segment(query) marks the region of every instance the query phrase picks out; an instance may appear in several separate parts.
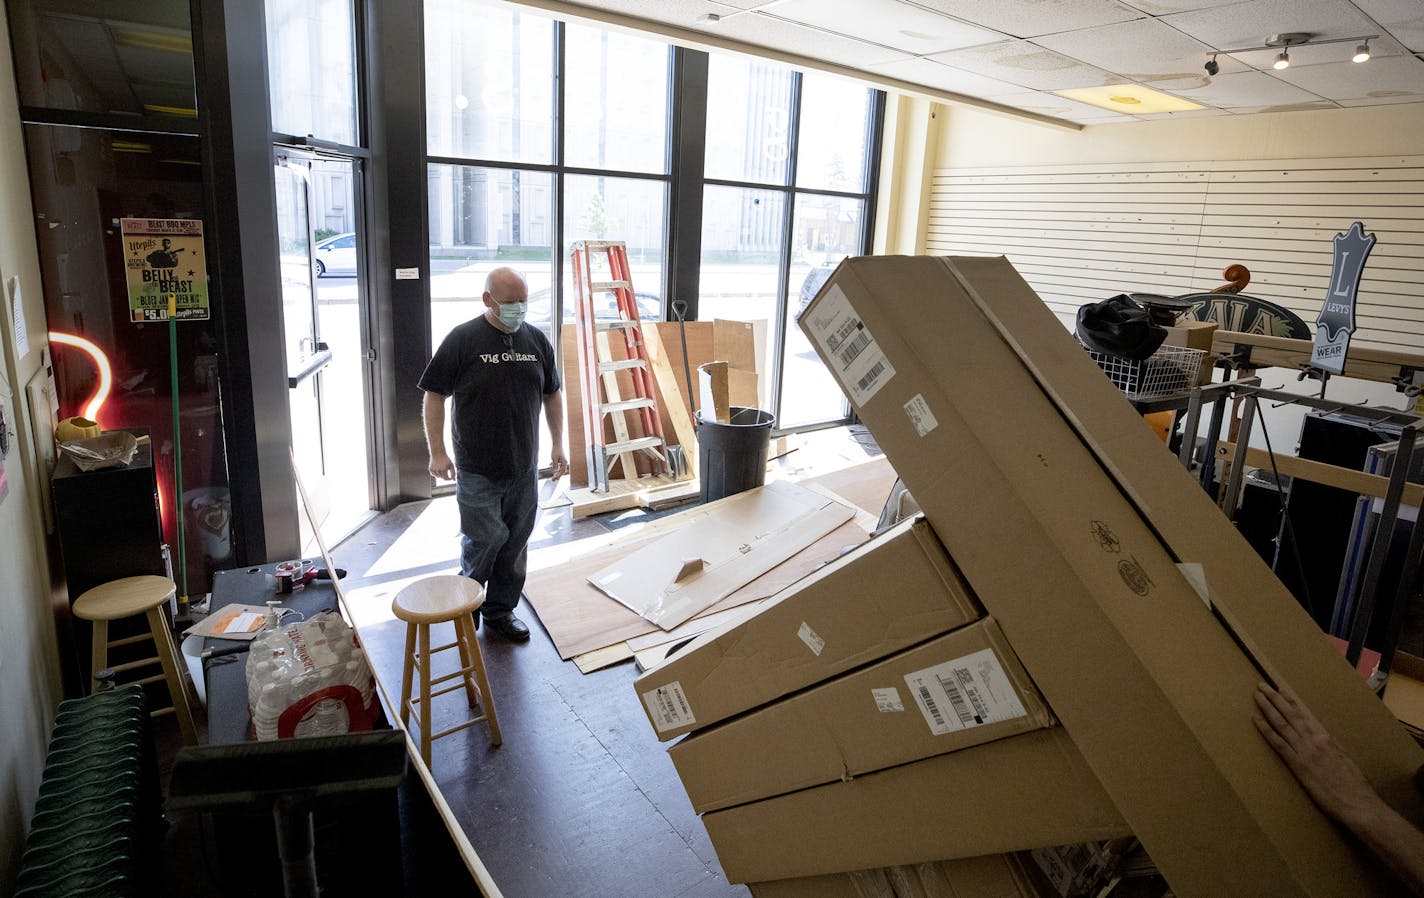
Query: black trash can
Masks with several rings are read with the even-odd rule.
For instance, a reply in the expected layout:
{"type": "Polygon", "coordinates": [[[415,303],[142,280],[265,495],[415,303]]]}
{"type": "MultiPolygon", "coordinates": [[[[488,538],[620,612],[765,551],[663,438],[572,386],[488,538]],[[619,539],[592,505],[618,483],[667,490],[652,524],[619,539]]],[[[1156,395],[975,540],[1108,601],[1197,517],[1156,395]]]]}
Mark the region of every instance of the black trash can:
{"type": "Polygon", "coordinates": [[[701,499],[704,503],[729,496],[764,484],[768,449],[775,416],[769,412],[754,408],[732,406],[729,410],[729,424],[704,420],[698,410],[699,475],[701,480],[701,499]]]}

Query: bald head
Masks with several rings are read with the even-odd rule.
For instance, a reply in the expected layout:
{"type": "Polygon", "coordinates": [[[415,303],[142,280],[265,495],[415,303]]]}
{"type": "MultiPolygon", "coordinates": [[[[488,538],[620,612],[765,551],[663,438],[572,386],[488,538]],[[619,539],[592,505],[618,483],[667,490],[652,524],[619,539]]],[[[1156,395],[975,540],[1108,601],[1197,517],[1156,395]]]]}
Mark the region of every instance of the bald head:
{"type": "Polygon", "coordinates": [[[523,275],[511,267],[499,267],[490,271],[486,278],[484,289],[487,296],[492,296],[496,302],[502,302],[525,301],[527,297],[527,285],[523,275]]]}

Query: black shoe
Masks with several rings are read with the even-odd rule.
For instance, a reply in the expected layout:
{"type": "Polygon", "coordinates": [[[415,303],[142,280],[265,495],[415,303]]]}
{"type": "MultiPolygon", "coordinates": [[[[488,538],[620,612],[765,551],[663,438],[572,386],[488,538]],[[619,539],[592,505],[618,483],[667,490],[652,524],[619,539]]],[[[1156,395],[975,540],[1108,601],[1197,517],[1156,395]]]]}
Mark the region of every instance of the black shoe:
{"type": "Polygon", "coordinates": [[[511,613],[498,616],[480,615],[490,631],[508,641],[520,643],[528,641],[530,637],[530,630],[522,621],[511,613]]]}

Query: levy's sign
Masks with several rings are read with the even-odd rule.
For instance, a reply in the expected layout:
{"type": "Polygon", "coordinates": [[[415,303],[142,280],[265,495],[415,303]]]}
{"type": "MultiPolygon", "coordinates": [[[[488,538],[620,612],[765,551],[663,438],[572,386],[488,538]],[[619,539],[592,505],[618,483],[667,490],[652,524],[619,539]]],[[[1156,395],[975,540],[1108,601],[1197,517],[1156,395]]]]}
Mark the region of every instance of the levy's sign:
{"type": "Polygon", "coordinates": [[[1347,231],[1334,237],[1334,258],[1327,296],[1316,321],[1316,331],[1311,360],[1312,367],[1338,374],[1343,372],[1351,334],[1356,330],[1355,318],[1356,296],[1366,259],[1376,241],[1375,234],[1365,235],[1361,222],[1355,222],[1347,231]]]}
{"type": "Polygon", "coordinates": [[[175,300],[176,320],[202,320],[210,317],[207,276],[201,220],[127,218],[120,220],[131,323],[167,321],[170,297],[175,300]]]}

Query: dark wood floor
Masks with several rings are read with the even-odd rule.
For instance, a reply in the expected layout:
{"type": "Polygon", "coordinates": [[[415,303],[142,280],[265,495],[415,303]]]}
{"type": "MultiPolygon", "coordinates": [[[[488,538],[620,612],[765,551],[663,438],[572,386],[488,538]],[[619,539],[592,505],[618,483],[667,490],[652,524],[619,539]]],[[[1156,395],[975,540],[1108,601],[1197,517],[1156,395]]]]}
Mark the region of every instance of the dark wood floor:
{"type": "MultiPolygon", "coordinates": [[[[630,662],[584,676],[573,664],[561,660],[532,610],[523,602],[518,612],[534,632],[528,645],[511,645],[480,631],[503,736],[503,746],[490,748],[487,729],[478,726],[435,742],[432,767],[443,793],[499,888],[507,896],[606,896],[690,898],[748,894],[744,887],[727,884],[701,822],[691,808],[662,743],[658,742],[638,705],[632,683],[637,672],[630,662]]],[[[334,552],[337,564],[349,571],[346,591],[371,656],[385,682],[398,689],[404,631],[388,614],[390,596],[413,577],[454,570],[458,548],[453,497],[405,505],[376,519],[334,552]]],[[[606,531],[595,521],[572,522],[567,508],[542,512],[532,548],[606,531]]],[[[454,693],[433,704],[436,731],[461,719],[465,705],[454,693]]]]}

